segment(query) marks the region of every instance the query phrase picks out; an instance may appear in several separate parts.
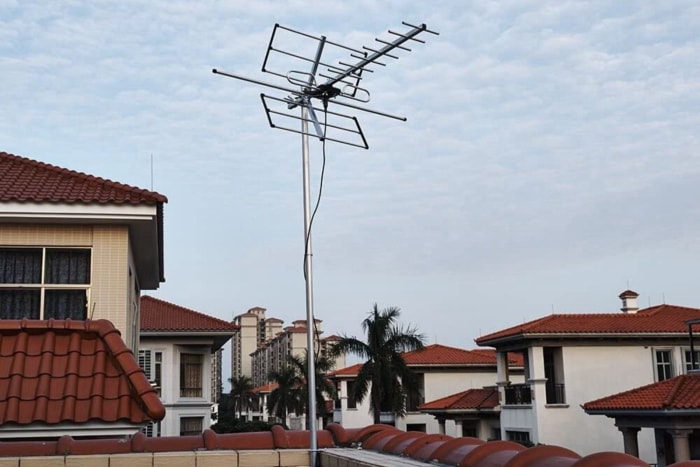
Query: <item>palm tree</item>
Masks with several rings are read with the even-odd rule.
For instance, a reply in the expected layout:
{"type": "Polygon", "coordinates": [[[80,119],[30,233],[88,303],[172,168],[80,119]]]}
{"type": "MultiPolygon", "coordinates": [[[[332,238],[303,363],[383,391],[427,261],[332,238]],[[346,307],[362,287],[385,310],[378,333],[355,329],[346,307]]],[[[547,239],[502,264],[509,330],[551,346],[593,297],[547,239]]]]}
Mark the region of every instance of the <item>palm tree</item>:
{"type": "MultiPolygon", "coordinates": [[[[324,417],[327,413],[325,401],[335,399],[335,385],[325,376],[333,367],[334,362],[332,358],[324,352],[317,355],[315,359],[315,391],[316,411],[317,417],[324,417]]],[[[307,427],[311,426],[308,417],[308,404],[309,388],[307,383],[307,379],[309,363],[309,357],[308,350],[305,350],[303,357],[297,356],[292,356],[290,360],[291,364],[300,375],[300,395],[302,406],[302,410],[307,416],[307,427]]]]}
{"type": "Polygon", "coordinates": [[[294,366],[288,365],[277,371],[272,371],[269,375],[269,380],[276,384],[276,388],[271,391],[268,401],[267,407],[268,415],[276,417],[284,422],[289,412],[302,413],[302,400],[300,391],[301,381],[297,370],[294,366]]]}
{"type": "Polygon", "coordinates": [[[237,408],[238,418],[241,418],[243,409],[247,407],[249,401],[252,395],[253,383],[251,378],[244,375],[228,379],[232,386],[231,394],[234,404],[234,416],[237,408]]]}
{"type": "Polygon", "coordinates": [[[356,355],[365,361],[358,374],[353,396],[360,403],[370,392],[370,409],[374,418],[374,423],[379,423],[381,412],[390,412],[397,417],[405,415],[407,395],[415,396],[417,392],[416,378],[403,359],[402,353],[410,351],[423,349],[425,337],[417,332],[415,327],[403,327],[397,323],[400,313],[399,308],[391,307],[380,310],[375,303],[373,309],[362,322],[362,328],[366,335],[367,343],[355,337],[343,336],[333,348],[333,355],[339,355],[343,353],[356,355]]]}

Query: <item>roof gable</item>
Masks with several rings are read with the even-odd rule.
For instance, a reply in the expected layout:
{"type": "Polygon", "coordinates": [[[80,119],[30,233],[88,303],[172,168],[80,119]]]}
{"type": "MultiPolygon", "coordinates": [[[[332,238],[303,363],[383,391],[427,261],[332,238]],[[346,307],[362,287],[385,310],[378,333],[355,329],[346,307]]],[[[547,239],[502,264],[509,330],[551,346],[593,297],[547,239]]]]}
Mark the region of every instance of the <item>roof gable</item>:
{"type": "Polygon", "coordinates": [[[620,313],[598,314],[553,314],[477,338],[476,343],[480,345],[491,345],[494,341],[513,338],[524,338],[530,335],[551,335],[559,337],[569,334],[594,334],[598,336],[608,334],[617,336],[647,334],[653,335],[667,333],[684,335],[688,332],[686,322],[691,319],[700,318],[700,309],[669,305],[661,305],[641,310],[633,314],[620,313]]]}
{"type": "Polygon", "coordinates": [[[154,192],[52,165],[0,151],[0,201],[35,202],[98,203],[135,204],[149,204],[164,203],[168,200],[164,195],[154,192]]]}
{"type": "Polygon", "coordinates": [[[483,349],[469,350],[452,347],[439,344],[433,344],[424,347],[423,349],[404,353],[403,356],[405,363],[410,366],[431,365],[496,365],[496,351],[483,349]]]}
{"type": "Polygon", "coordinates": [[[141,332],[228,332],[232,334],[239,329],[239,326],[218,318],[207,315],[200,312],[177,305],[149,296],[142,296],[140,301],[141,327],[141,332]]]}
{"type": "Polygon", "coordinates": [[[675,377],[656,383],[647,385],[592,401],[583,405],[584,410],[588,411],[603,412],[609,410],[632,410],[636,411],[643,410],[700,410],[700,374],[695,373],[675,377]]]}
{"type": "Polygon", "coordinates": [[[96,421],[108,423],[122,421],[138,424],[153,420],[162,420],[166,411],[157,394],[138,365],[132,353],[123,342],[119,333],[109,321],[0,320],[0,407],[0,424],[33,425],[55,425],[63,423],[79,424],[96,421]]]}

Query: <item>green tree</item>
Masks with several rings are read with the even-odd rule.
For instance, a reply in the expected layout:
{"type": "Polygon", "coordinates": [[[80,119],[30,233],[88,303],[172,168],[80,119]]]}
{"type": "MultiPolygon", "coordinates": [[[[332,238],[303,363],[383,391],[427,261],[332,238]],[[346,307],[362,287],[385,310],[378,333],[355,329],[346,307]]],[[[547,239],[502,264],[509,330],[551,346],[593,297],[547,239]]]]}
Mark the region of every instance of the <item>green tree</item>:
{"type": "MultiPolygon", "coordinates": [[[[326,403],[327,400],[334,400],[336,391],[335,386],[325,375],[333,368],[334,361],[327,353],[319,353],[315,359],[315,387],[316,413],[318,417],[323,417],[327,414],[326,403]]],[[[311,426],[308,417],[308,402],[309,388],[307,383],[307,379],[309,363],[309,355],[307,349],[302,356],[292,356],[290,362],[297,372],[300,380],[300,388],[299,392],[302,412],[307,415],[307,427],[311,426]]]]}
{"type": "Polygon", "coordinates": [[[276,417],[284,423],[289,412],[302,413],[301,389],[301,381],[296,367],[288,365],[279,370],[270,372],[269,376],[269,380],[276,384],[276,388],[271,391],[268,401],[267,407],[268,415],[276,417]]]}
{"type": "Polygon", "coordinates": [[[238,418],[241,418],[243,410],[247,408],[253,395],[252,390],[254,386],[251,378],[244,375],[233,378],[229,378],[229,382],[232,384],[231,395],[234,406],[234,414],[238,412],[238,418]]]}
{"type": "Polygon", "coordinates": [[[362,322],[362,328],[366,335],[366,342],[354,337],[343,336],[333,348],[334,355],[339,355],[343,353],[356,355],[366,362],[361,367],[355,382],[353,398],[360,403],[370,393],[370,409],[374,418],[374,423],[379,423],[381,412],[389,412],[398,417],[405,415],[407,395],[416,396],[418,391],[415,375],[403,360],[402,352],[424,349],[425,337],[413,326],[404,327],[398,323],[400,312],[399,308],[391,307],[380,310],[375,303],[373,309],[362,322]]]}

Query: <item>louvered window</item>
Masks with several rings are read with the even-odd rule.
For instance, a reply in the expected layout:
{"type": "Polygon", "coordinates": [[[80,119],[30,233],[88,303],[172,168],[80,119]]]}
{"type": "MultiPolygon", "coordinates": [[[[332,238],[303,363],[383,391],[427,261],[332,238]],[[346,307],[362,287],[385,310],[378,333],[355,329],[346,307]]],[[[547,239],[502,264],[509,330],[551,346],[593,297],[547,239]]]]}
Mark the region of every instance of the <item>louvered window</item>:
{"type": "Polygon", "coordinates": [[[161,378],[162,358],[162,352],[148,349],[139,349],[138,360],[139,365],[144,372],[149,381],[156,389],[159,396],[161,395],[161,388],[162,382],[161,378]]]}
{"type": "Polygon", "coordinates": [[[87,318],[87,307],[89,296],[91,276],[91,249],[69,248],[0,248],[0,319],[19,319],[23,318],[38,319],[69,319],[83,320],[87,318]]]}

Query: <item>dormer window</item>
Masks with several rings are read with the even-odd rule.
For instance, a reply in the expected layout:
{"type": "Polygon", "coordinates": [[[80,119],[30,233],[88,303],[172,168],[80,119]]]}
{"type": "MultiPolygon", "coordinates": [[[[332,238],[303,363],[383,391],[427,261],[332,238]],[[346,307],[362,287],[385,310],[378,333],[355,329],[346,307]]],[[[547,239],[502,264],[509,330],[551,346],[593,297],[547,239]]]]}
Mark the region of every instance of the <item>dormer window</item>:
{"type": "Polygon", "coordinates": [[[0,248],[0,319],[67,319],[86,320],[91,277],[91,250],[82,248],[0,248]]]}

